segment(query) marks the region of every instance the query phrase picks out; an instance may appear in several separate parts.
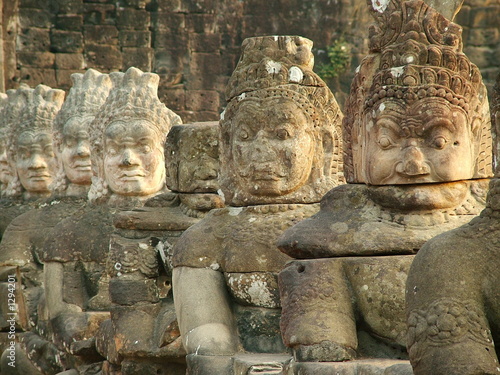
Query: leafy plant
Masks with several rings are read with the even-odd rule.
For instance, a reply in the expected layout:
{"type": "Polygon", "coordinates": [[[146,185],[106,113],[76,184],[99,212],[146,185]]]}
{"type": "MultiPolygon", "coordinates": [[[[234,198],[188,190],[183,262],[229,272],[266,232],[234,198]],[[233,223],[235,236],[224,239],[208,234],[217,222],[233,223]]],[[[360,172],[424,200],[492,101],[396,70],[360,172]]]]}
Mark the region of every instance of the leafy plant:
{"type": "Polygon", "coordinates": [[[333,78],[337,77],[346,70],[349,66],[351,62],[351,46],[343,38],[335,40],[333,44],[327,47],[327,54],[329,62],[319,65],[317,71],[318,75],[323,79],[328,78],[333,78]]]}

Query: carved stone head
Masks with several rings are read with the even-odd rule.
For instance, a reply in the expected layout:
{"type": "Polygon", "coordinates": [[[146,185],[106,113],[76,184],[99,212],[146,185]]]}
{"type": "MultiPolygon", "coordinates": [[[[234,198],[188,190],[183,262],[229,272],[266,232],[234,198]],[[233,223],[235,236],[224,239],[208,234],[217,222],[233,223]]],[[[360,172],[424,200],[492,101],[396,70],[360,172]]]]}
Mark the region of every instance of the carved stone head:
{"type": "Polygon", "coordinates": [[[13,98],[13,112],[18,113],[17,119],[12,118],[8,139],[8,158],[13,161],[16,173],[9,183],[7,190],[7,195],[14,196],[24,193],[25,197],[32,197],[48,195],[52,192],[50,188],[54,177],[56,166],[52,144],[52,129],[53,121],[64,100],[64,91],[48,87],[44,85],[39,85],[34,89],[24,86],[19,88],[13,98]]]}
{"type": "Polygon", "coordinates": [[[343,122],[344,138],[344,171],[348,182],[382,185],[415,184],[454,181],[491,176],[491,133],[486,92],[478,68],[462,53],[461,28],[445,18],[420,0],[369,2],[370,8],[378,24],[370,30],[370,54],[362,62],[355,75],[346,107],[347,111],[343,122]]]}
{"type": "Polygon", "coordinates": [[[146,197],[157,193],[163,189],[165,185],[164,141],[171,126],[181,123],[181,119],[160,102],[157,95],[159,76],[153,73],[145,73],[135,68],[129,68],[126,73],[115,72],[110,74],[113,86],[105,103],[101,108],[91,124],[91,151],[93,174],[92,183],[89,195],[90,201],[105,200],[112,194],[124,197],[146,197]]]}
{"type": "MultiPolygon", "coordinates": [[[[80,186],[84,191],[90,188],[92,173],[91,167],[90,146],[89,125],[106,99],[111,87],[111,80],[107,74],[102,74],[90,68],[85,74],[75,73],[71,75],[73,85],[61,109],[54,120],[53,138],[58,170],[53,185],[53,190],[73,194],[71,191],[67,191],[68,186],[80,186]]],[[[73,190],[77,192],[78,188],[73,190]]]]}
{"type": "Polygon", "coordinates": [[[219,126],[218,122],[201,122],[189,124],[173,126],[168,135],[165,147],[165,152],[167,175],[167,184],[168,188],[174,191],[185,193],[205,193],[210,192],[215,193],[219,188],[218,178],[219,168],[219,126]]]}
{"type": "Polygon", "coordinates": [[[342,115],[333,95],[326,85],[312,70],[313,63],[312,42],[305,38],[294,36],[250,37],[243,42],[243,54],[229,82],[226,93],[228,104],[220,119],[221,135],[220,154],[221,164],[221,177],[220,182],[227,204],[239,206],[274,203],[305,203],[318,202],[324,193],[343,180],[340,156],[341,146],[340,123],[342,115]]]}

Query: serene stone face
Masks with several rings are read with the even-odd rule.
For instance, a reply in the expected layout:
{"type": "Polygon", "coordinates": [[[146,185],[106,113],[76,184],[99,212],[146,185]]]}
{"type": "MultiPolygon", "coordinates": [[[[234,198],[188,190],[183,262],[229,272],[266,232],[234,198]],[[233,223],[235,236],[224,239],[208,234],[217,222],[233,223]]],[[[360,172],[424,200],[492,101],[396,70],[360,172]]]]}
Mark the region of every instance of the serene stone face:
{"type": "Polygon", "coordinates": [[[293,101],[283,98],[264,100],[250,100],[242,102],[233,120],[232,142],[232,158],[234,163],[233,168],[237,182],[241,189],[253,195],[270,196],[281,196],[297,190],[306,182],[309,176],[313,160],[314,141],[308,119],[299,107],[293,101]]]}
{"type": "Polygon", "coordinates": [[[63,126],[63,139],[61,147],[61,157],[65,174],[72,183],[80,185],[89,185],[91,182],[92,172],[91,168],[90,147],[88,129],[88,121],[81,117],[73,117],[63,126]]]}
{"type": "Polygon", "coordinates": [[[365,168],[365,172],[367,183],[375,185],[427,183],[453,181],[473,178],[474,169],[474,152],[466,113],[459,107],[451,105],[448,101],[440,98],[427,98],[410,104],[388,100],[383,102],[373,111],[368,112],[365,117],[366,125],[364,138],[367,142],[363,157],[365,168]]]}
{"type": "Polygon", "coordinates": [[[55,168],[55,160],[52,145],[52,138],[50,134],[46,132],[32,133],[34,132],[26,131],[20,134],[17,141],[16,168],[20,180],[23,187],[29,192],[42,193],[46,193],[50,192],[49,187],[52,181],[55,168]]]}
{"type": "Polygon", "coordinates": [[[104,160],[105,179],[112,191],[117,194],[128,196],[142,196],[156,193],[163,187],[165,172],[163,150],[157,135],[152,129],[152,125],[145,120],[132,120],[128,121],[116,121],[110,124],[105,131],[104,160]]]}
{"type": "Polygon", "coordinates": [[[12,172],[8,162],[6,148],[6,140],[4,136],[0,136],[0,184],[2,184],[6,186],[12,178],[12,172]]]}

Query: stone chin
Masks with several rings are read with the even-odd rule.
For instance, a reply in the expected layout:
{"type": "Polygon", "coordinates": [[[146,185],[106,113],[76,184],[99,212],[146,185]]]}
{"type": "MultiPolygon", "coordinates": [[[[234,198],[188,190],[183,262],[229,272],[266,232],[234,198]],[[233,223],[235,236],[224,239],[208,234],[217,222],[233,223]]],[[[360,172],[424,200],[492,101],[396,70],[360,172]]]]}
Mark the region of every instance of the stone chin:
{"type": "Polygon", "coordinates": [[[439,183],[429,184],[407,185],[375,186],[369,186],[368,190],[368,194],[371,199],[383,207],[397,209],[401,211],[420,210],[446,209],[455,207],[461,203],[465,197],[469,188],[469,184],[465,181],[458,181],[454,182],[439,183]]]}

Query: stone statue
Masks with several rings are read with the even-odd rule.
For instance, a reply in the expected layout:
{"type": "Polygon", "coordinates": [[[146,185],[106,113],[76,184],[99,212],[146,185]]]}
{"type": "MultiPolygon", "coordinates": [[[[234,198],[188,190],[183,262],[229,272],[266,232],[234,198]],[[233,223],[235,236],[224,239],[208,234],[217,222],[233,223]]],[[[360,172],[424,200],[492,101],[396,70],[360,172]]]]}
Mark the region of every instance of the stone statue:
{"type": "MultiPolygon", "coordinates": [[[[500,297],[498,287],[500,283],[499,239],[500,227],[498,166],[494,177],[491,181],[487,205],[480,215],[469,223],[433,238],[424,245],[416,256],[408,275],[406,291],[408,334],[408,351],[415,374],[454,374],[461,375],[484,374],[497,374],[500,370],[499,359],[500,351],[498,344],[500,340],[500,297]]],[[[497,129],[500,124],[500,74],[493,94],[492,117],[497,129]]]]}
{"type": "Polygon", "coordinates": [[[167,367],[170,374],[186,374],[185,354],[176,318],[171,289],[171,249],[181,234],[192,225],[196,223],[212,209],[224,207],[222,199],[217,193],[219,187],[217,179],[219,169],[218,150],[218,122],[206,122],[172,126],[165,145],[166,182],[171,191],[147,201],[144,207],[120,212],[114,218],[114,230],[104,273],[99,283],[109,285],[107,295],[98,297],[112,299],[111,319],[101,324],[96,342],[99,353],[107,359],[107,366],[124,375],[162,371],[167,367]],[[123,337],[118,345],[113,337],[123,337]]]}
{"type": "MultiPolygon", "coordinates": [[[[479,71],[462,52],[461,29],[419,0],[401,1],[367,2],[378,24],[370,31],[370,54],[363,60],[354,77],[343,123],[344,149],[344,173],[348,184],[334,188],[323,197],[319,214],[290,228],[278,241],[279,248],[288,255],[302,260],[290,262],[280,275],[281,295],[283,307],[282,330],[285,343],[293,349],[299,361],[341,361],[362,357],[406,359],[406,327],[404,309],[404,289],[407,273],[414,255],[425,242],[436,235],[470,221],[484,206],[488,177],[492,175],[491,136],[487,96],[479,71]]],[[[298,365],[305,371],[313,371],[314,363],[298,365]]],[[[408,364],[402,364],[406,372],[410,371],[408,364]]]]}
{"type": "Polygon", "coordinates": [[[54,230],[52,236],[45,243],[41,258],[44,263],[45,294],[47,313],[53,341],[61,351],[66,353],[66,367],[99,366],[103,359],[97,352],[95,345],[95,335],[100,323],[109,318],[109,304],[93,299],[99,292],[99,281],[104,269],[110,245],[110,238],[113,232],[113,218],[121,209],[141,206],[148,199],[160,194],[165,188],[165,176],[163,143],[171,126],[180,123],[180,118],[162,104],[157,96],[159,78],[156,74],[143,72],[135,68],[130,68],[124,73],[109,73],[113,85],[106,100],[90,124],[91,155],[93,177],[88,196],[91,203],[88,207],[61,221],[54,230]]]}
{"type": "MultiPolygon", "coordinates": [[[[53,142],[57,166],[55,176],[51,185],[52,197],[42,201],[34,208],[15,218],[6,229],[0,248],[1,258],[9,257],[9,266],[20,265],[24,286],[24,298],[29,302],[27,312],[33,333],[23,335],[23,342],[35,342],[39,348],[48,347],[49,343],[42,344],[44,335],[47,338],[47,321],[44,321],[43,304],[44,299],[42,291],[31,290],[34,285],[41,286],[43,275],[40,254],[46,240],[52,236],[52,230],[64,219],[83,209],[87,201],[87,195],[91,180],[90,148],[88,126],[105,100],[111,87],[111,82],[109,76],[90,69],[85,74],[77,73],[72,74],[73,85],[65,101],[53,122],[53,142]],[[39,333],[42,337],[37,337],[39,333]]],[[[40,368],[57,367],[54,363],[47,363],[47,358],[36,362],[40,368]]],[[[56,350],[50,350],[46,357],[50,358],[56,350]]]]}
{"type": "Polygon", "coordinates": [[[26,102],[25,106],[20,112],[16,125],[9,128],[8,141],[8,158],[14,162],[16,174],[11,180],[6,190],[8,196],[22,195],[25,200],[49,196],[51,192],[50,187],[55,175],[55,162],[52,144],[52,123],[64,100],[64,91],[48,87],[44,85],[38,85],[35,89],[19,88],[20,94],[25,97],[26,102]]]}
{"type": "MultiPolygon", "coordinates": [[[[179,326],[187,356],[188,373],[205,374],[232,374],[231,357],[240,352],[285,353],[278,326],[280,307],[277,284],[277,274],[289,258],[276,249],[275,242],[280,233],[294,222],[310,216],[318,210],[317,202],[328,189],[343,181],[340,157],[341,143],[339,126],[342,115],[332,94],[325,84],[313,71],[312,42],[304,38],[291,36],[249,38],[244,41],[240,60],[228,84],[226,109],[220,116],[220,188],[228,207],[212,211],[180,237],[173,249],[173,291],[179,326]]],[[[252,370],[268,368],[261,363],[252,370]]]]}

